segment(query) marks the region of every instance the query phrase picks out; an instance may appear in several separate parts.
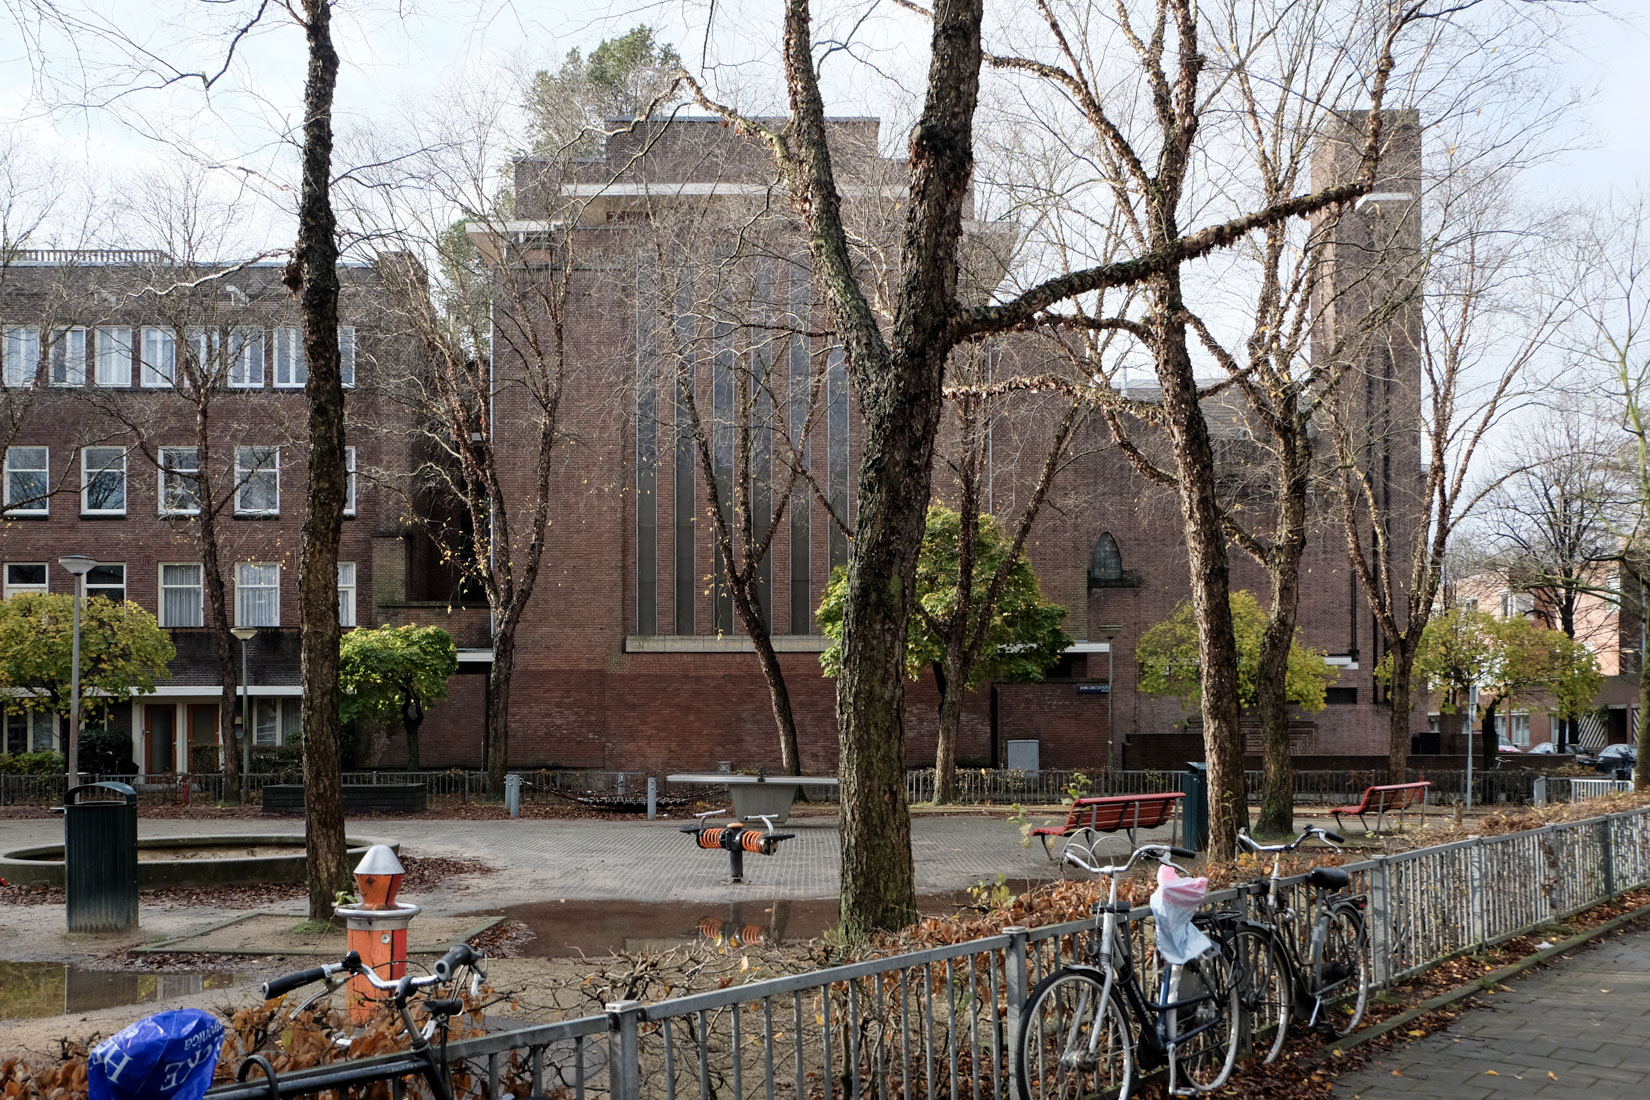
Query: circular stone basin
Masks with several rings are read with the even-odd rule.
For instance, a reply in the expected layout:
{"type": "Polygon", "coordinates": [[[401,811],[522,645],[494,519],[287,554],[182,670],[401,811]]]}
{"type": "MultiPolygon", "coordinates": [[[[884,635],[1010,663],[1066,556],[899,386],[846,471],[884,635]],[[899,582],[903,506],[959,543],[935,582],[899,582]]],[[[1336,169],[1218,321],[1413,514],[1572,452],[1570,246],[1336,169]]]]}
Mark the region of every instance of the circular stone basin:
{"type": "MultiPolygon", "coordinates": [[[[175,886],[252,885],[298,883],[304,882],[306,859],[304,837],[291,835],[219,835],[142,838],[138,840],[138,885],[140,889],[175,886]]],[[[63,844],[19,848],[0,853],[0,878],[18,886],[64,886],[63,844]]],[[[370,845],[385,844],[398,851],[399,843],[375,838],[345,837],[351,866],[361,859],[370,845]]]]}

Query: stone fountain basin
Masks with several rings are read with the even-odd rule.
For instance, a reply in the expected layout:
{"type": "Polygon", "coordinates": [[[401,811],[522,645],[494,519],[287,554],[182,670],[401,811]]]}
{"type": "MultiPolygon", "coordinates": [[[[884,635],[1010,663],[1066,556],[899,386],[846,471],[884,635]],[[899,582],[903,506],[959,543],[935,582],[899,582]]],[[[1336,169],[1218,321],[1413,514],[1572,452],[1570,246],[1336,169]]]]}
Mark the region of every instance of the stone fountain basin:
{"type": "MultiPolygon", "coordinates": [[[[183,886],[228,886],[301,883],[305,878],[305,841],[301,835],[244,834],[155,837],[138,839],[138,888],[183,886]]],[[[0,852],[0,877],[12,884],[35,887],[64,886],[63,844],[59,844],[23,847],[0,852]]],[[[375,838],[346,837],[350,865],[357,863],[371,845],[383,844],[398,852],[399,842],[375,838]]]]}

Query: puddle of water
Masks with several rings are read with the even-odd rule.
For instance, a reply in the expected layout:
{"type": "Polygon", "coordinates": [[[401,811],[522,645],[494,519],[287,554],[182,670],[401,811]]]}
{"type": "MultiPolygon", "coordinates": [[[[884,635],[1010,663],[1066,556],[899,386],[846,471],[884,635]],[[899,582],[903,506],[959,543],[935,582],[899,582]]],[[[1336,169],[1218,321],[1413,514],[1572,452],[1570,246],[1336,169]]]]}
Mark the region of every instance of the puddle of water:
{"type": "MultiPolygon", "coordinates": [[[[699,942],[726,945],[745,943],[783,944],[815,938],[838,924],[839,908],[836,899],[807,900],[753,899],[718,905],[698,903],[654,903],[617,900],[577,900],[535,903],[505,909],[505,915],[526,925],[535,936],[520,947],[529,956],[555,958],[606,954],[616,951],[634,952],[667,950],[699,942]]],[[[919,912],[924,916],[951,916],[969,902],[966,892],[918,898],[919,912]]]]}
{"type": "Polygon", "coordinates": [[[60,963],[0,962],[0,1020],[47,1017],[157,1001],[233,985],[235,976],[226,972],[142,972],[87,970],[60,963]]]}

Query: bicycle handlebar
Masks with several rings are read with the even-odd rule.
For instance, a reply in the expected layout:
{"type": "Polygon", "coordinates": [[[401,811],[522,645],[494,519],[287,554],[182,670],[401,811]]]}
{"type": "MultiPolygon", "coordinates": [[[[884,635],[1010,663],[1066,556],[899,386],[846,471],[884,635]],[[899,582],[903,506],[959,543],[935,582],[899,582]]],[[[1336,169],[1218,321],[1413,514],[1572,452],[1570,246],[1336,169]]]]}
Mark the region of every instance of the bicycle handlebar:
{"type": "Polygon", "coordinates": [[[1246,829],[1240,829],[1237,835],[1239,845],[1253,852],[1269,852],[1276,853],[1296,851],[1307,840],[1314,836],[1328,844],[1335,847],[1345,844],[1345,837],[1316,825],[1307,825],[1302,830],[1299,836],[1289,843],[1270,845],[1262,845],[1249,836],[1246,829]]]}
{"type": "MultiPolygon", "coordinates": [[[[374,989],[392,993],[397,1003],[402,1003],[414,991],[451,980],[459,969],[467,966],[476,972],[479,985],[485,955],[464,943],[454,945],[435,965],[432,974],[416,977],[408,973],[397,979],[382,978],[370,967],[364,966],[358,952],[352,951],[336,962],[283,975],[263,983],[261,989],[265,1000],[272,1000],[298,988],[331,978],[341,972],[364,978],[374,989]]],[[[437,1010],[450,1002],[432,1000],[428,1003],[433,1014],[441,1015],[437,1010]]]]}
{"type": "Polygon", "coordinates": [[[1155,859],[1161,862],[1168,862],[1170,857],[1186,859],[1196,858],[1197,853],[1193,850],[1165,844],[1151,844],[1138,847],[1123,865],[1095,866],[1082,859],[1068,848],[1064,852],[1065,861],[1076,865],[1094,874],[1101,875],[1114,875],[1126,873],[1141,857],[1155,859]]]}
{"type": "Polygon", "coordinates": [[[264,999],[271,1000],[304,986],[328,979],[341,970],[355,975],[363,970],[359,954],[353,950],[337,962],[283,975],[263,983],[261,989],[264,999]]]}

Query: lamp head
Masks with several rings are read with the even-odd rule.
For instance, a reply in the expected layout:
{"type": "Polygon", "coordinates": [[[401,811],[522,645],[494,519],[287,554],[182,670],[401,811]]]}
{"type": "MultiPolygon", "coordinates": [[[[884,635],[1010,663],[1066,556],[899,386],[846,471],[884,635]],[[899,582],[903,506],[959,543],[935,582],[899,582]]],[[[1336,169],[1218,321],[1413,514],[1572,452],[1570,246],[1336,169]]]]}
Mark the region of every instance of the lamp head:
{"type": "Polygon", "coordinates": [[[71,574],[77,577],[85,576],[93,568],[98,564],[96,559],[82,555],[67,555],[59,558],[59,564],[71,574]]]}
{"type": "Polygon", "coordinates": [[[257,631],[255,627],[240,626],[231,628],[231,634],[243,643],[249,641],[256,635],[257,631]]]}

